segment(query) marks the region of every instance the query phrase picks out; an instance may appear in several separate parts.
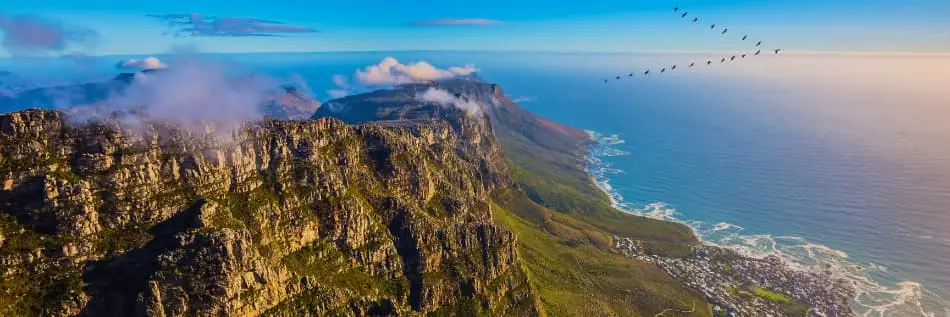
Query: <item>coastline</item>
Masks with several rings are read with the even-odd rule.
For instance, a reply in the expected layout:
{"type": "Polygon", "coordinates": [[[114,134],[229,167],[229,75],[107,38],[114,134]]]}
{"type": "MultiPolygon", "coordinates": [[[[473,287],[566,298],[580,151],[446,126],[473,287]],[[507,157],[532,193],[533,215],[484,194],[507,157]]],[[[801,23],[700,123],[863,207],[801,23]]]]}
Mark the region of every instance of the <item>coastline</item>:
{"type": "MultiPolygon", "coordinates": [[[[736,237],[747,238],[738,233],[746,229],[733,224],[717,223],[709,230],[709,225],[701,221],[683,220],[675,217],[675,210],[660,202],[637,206],[625,202],[624,197],[611,184],[610,175],[621,174],[625,172],[612,167],[612,163],[604,161],[609,157],[630,155],[629,153],[612,147],[626,143],[616,135],[603,135],[595,131],[585,130],[595,145],[588,146],[585,169],[590,179],[608,198],[613,208],[624,213],[686,225],[701,244],[694,249],[706,253],[710,248],[727,250],[743,259],[755,261],[780,261],[779,266],[790,273],[821,274],[821,278],[833,284],[846,286],[839,294],[849,294],[846,305],[850,308],[843,316],[906,316],[908,311],[921,316],[938,316],[936,310],[945,303],[940,297],[925,290],[917,281],[899,281],[896,286],[888,287],[871,278],[867,273],[876,269],[886,270],[875,264],[868,264],[866,269],[860,264],[850,262],[846,253],[821,245],[808,243],[803,237],[773,237],[767,234],[747,236],[756,239],[768,239],[772,245],[770,250],[750,250],[749,246],[754,244],[746,240],[735,244],[728,244],[742,239],[729,239],[736,237]],[[836,262],[831,264],[812,259],[802,261],[776,247],[779,240],[796,240],[809,255],[813,252],[830,255],[836,262]],[[937,308],[925,307],[922,301],[937,303],[937,308]]],[[[648,255],[636,258],[659,265],[670,273],[670,265],[648,255]]],[[[625,253],[635,253],[637,247],[630,243],[619,243],[625,253]]]]}

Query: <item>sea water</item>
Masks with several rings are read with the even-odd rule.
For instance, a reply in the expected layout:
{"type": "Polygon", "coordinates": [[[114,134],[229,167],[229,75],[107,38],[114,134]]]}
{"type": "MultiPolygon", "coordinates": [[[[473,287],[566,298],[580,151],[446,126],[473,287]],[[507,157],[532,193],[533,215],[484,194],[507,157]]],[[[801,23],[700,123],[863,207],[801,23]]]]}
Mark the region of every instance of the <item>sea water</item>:
{"type": "MultiPolygon", "coordinates": [[[[327,101],[327,89],[338,88],[332,75],[347,75],[352,83],[353,71],[391,55],[405,62],[424,60],[443,67],[475,63],[484,79],[501,84],[510,97],[530,110],[560,122],[587,130],[600,144],[591,148],[590,172],[622,211],[688,224],[706,242],[733,248],[752,256],[779,255],[802,269],[832,269],[838,276],[855,282],[862,294],[854,302],[855,309],[863,316],[949,316],[950,280],[950,96],[950,58],[945,56],[803,55],[792,52],[706,66],[704,60],[718,60],[720,54],[592,54],[424,52],[369,52],[359,53],[274,54],[215,56],[209,58],[232,61],[244,68],[307,83],[321,101],[327,101]],[[657,76],[657,69],[679,63],[679,69],[657,76]],[[695,68],[683,67],[691,61],[698,62],[695,68]],[[649,67],[651,76],[641,75],[649,67]]],[[[0,69],[16,68],[0,63],[0,69]]]]}
{"type": "MultiPolygon", "coordinates": [[[[702,61],[705,55],[661,55],[517,54],[478,61],[479,54],[469,60],[483,68],[484,78],[501,84],[512,98],[523,100],[521,106],[564,123],[588,130],[600,145],[592,148],[590,172],[622,211],[688,224],[705,242],[733,248],[752,256],[780,255],[801,269],[831,269],[838,277],[853,281],[860,293],[852,306],[862,316],[948,316],[950,287],[950,89],[950,56],[882,55],[795,55],[781,55],[684,70],[690,60],[702,61]],[[658,66],[669,68],[662,76],[655,76],[658,66]],[[652,68],[651,76],[641,75],[646,68],[652,68]],[[677,71],[668,71],[673,63],[679,64],[677,71]]],[[[461,63],[459,56],[444,57],[445,63],[461,63]]]]}
{"type": "Polygon", "coordinates": [[[829,75],[819,70],[809,79],[806,72],[760,61],[758,66],[726,65],[714,71],[692,70],[663,78],[638,78],[595,84],[577,84],[584,88],[567,97],[566,89],[523,89],[538,95],[536,104],[524,104],[532,110],[587,129],[600,146],[591,148],[591,173],[620,209],[644,216],[688,224],[705,242],[733,248],[751,256],[779,255],[801,269],[831,269],[837,276],[854,282],[860,294],[854,301],[855,310],[863,316],[948,316],[946,295],[950,289],[950,152],[950,94],[940,91],[940,82],[950,87],[948,78],[930,75],[886,74],[883,79],[863,68],[884,68],[881,74],[899,67],[929,66],[935,70],[949,71],[947,60],[919,60],[915,57],[893,57],[789,56],[780,62],[807,69],[833,65],[858,77],[820,78],[829,75]],[[754,66],[765,72],[792,73],[756,75],[754,66]],[[723,69],[730,66],[738,67],[735,74],[723,69]]]}

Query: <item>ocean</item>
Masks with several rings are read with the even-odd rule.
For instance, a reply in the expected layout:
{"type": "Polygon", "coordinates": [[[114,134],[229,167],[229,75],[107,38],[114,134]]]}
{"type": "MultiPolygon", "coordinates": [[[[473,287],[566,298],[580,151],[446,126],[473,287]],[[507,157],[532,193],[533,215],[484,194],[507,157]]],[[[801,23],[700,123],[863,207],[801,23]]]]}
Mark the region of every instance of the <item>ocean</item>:
{"type": "MultiPolygon", "coordinates": [[[[557,121],[587,130],[601,144],[592,148],[590,172],[615,201],[617,207],[628,212],[689,224],[705,242],[736,248],[756,257],[775,253],[806,269],[828,269],[856,283],[862,294],[855,301],[855,309],[864,316],[950,316],[950,162],[950,61],[950,55],[810,54],[791,52],[718,63],[719,56],[736,53],[682,54],[489,53],[485,52],[375,52],[371,53],[309,53],[206,56],[227,61],[245,70],[307,83],[321,101],[327,100],[327,90],[337,87],[332,75],[348,75],[352,81],[354,71],[392,55],[404,62],[424,60],[441,67],[475,64],[482,78],[502,85],[508,95],[526,108],[557,121]],[[679,63],[679,69],[657,76],[657,68],[679,63]],[[646,68],[654,69],[650,76],[641,76],[646,68]],[[621,80],[602,80],[624,75],[621,80]],[[697,67],[685,66],[695,60],[697,67]]],[[[116,57],[75,73],[71,76],[112,76],[116,57]]],[[[20,73],[29,71],[26,66],[0,61],[0,69],[20,73]]]]}

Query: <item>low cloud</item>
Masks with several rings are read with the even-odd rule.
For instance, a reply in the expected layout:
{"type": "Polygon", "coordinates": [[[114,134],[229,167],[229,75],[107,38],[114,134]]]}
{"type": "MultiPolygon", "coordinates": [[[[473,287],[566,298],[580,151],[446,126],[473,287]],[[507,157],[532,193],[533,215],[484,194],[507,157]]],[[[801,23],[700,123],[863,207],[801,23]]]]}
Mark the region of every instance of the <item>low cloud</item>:
{"type": "Polygon", "coordinates": [[[308,82],[301,75],[297,74],[290,74],[289,80],[292,85],[296,90],[301,92],[307,97],[315,99],[316,95],[311,88],[308,82]]]}
{"type": "Polygon", "coordinates": [[[106,110],[124,112],[134,109],[148,119],[172,123],[188,127],[201,126],[206,123],[213,122],[219,126],[232,127],[245,121],[259,119],[264,115],[261,105],[271,98],[278,84],[275,80],[260,76],[251,76],[239,78],[231,77],[220,65],[196,61],[178,61],[175,67],[156,73],[138,73],[129,87],[111,97],[106,104],[106,110]]]}
{"type": "Polygon", "coordinates": [[[98,33],[91,29],[73,25],[68,25],[58,20],[31,15],[7,15],[0,13],[0,31],[3,35],[2,46],[11,56],[40,56],[57,55],[72,47],[83,47],[91,45],[98,37],[98,33]]]}
{"type": "Polygon", "coordinates": [[[538,102],[538,98],[537,97],[529,96],[518,96],[516,97],[509,98],[514,102],[517,103],[529,103],[538,102]]]}
{"type": "Polygon", "coordinates": [[[387,86],[417,82],[437,80],[473,75],[479,71],[474,65],[454,66],[445,69],[441,69],[424,61],[420,61],[409,64],[403,64],[392,57],[386,57],[378,63],[355,71],[354,80],[350,80],[347,76],[338,74],[333,76],[333,81],[336,87],[326,91],[331,98],[340,98],[373,89],[377,89],[381,86],[387,86]]]}
{"type": "MultiPolygon", "coordinates": [[[[259,120],[267,116],[284,117],[295,119],[304,116],[309,117],[319,104],[308,97],[301,90],[306,84],[301,77],[278,78],[254,74],[235,76],[234,71],[235,65],[190,58],[175,58],[175,65],[158,72],[138,72],[126,81],[113,81],[97,84],[105,90],[96,98],[73,98],[74,89],[49,90],[53,102],[48,106],[70,113],[72,118],[80,122],[116,121],[127,127],[140,132],[148,131],[153,127],[148,123],[161,123],[175,126],[198,133],[211,133],[226,140],[234,130],[247,122],[259,120]]],[[[144,59],[125,66],[157,66],[157,62],[144,59]]],[[[84,89],[77,92],[89,94],[84,89]]]]}
{"type": "Polygon", "coordinates": [[[279,21],[253,18],[221,16],[206,16],[196,13],[190,14],[175,14],[153,15],[147,16],[166,22],[169,28],[162,34],[180,37],[273,37],[297,33],[312,33],[317,31],[306,27],[291,25],[279,21]]]}
{"type": "Polygon", "coordinates": [[[409,83],[413,82],[437,80],[461,76],[467,76],[475,73],[479,70],[472,65],[467,65],[459,67],[451,67],[446,70],[440,69],[424,61],[420,61],[412,64],[403,64],[392,57],[386,57],[380,63],[366,67],[365,69],[356,71],[356,78],[360,83],[368,85],[385,85],[409,83]]]}
{"type": "Polygon", "coordinates": [[[124,69],[149,70],[162,69],[167,68],[167,65],[157,58],[155,57],[149,57],[142,59],[131,59],[120,61],[116,66],[117,68],[124,69]]]}
{"type": "Polygon", "coordinates": [[[412,22],[411,25],[416,26],[485,26],[502,24],[503,22],[498,20],[486,19],[435,19],[431,20],[424,20],[412,22]]]}
{"type": "Polygon", "coordinates": [[[333,75],[333,81],[337,88],[331,89],[327,91],[328,95],[333,99],[340,98],[353,94],[353,89],[349,83],[347,77],[342,75],[333,75]]]}
{"type": "Polygon", "coordinates": [[[416,99],[423,102],[435,103],[436,104],[447,107],[455,107],[464,110],[467,114],[478,115],[481,111],[481,106],[476,102],[463,98],[458,97],[446,90],[429,87],[425,92],[417,94],[416,99]]]}

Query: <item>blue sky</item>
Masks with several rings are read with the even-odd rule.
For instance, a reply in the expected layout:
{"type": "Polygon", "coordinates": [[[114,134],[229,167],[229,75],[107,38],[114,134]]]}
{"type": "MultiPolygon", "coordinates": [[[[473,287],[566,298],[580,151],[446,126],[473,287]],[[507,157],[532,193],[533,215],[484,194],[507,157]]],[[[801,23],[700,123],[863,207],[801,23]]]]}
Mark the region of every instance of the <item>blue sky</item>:
{"type": "Polygon", "coordinates": [[[364,50],[501,50],[618,52],[734,50],[746,46],[737,39],[741,33],[787,50],[950,52],[950,0],[864,1],[770,0],[668,1],[600,0],[569,1],[557,0],[499,0],[335,1],[329,2],[277,0],[268,1],[172,0],[155,2],[92,0],[3,0],[0,12],[8,15],[29,14],[59,19],[69,24],[85,26],[98,32],[100,36],[94,43],[68,50],[93,55],[162,53],[174,46],[190,45],[204,52],[337,51],[364,50]],[[167,25],[145,14],[200,13],[204,15],[244,17],[274,20],[318,30],[318,33],[292,34],[279,37],[176,37],[162,34],[167,25]],[[462,18],[498,20],[502,24],[471,26],[412,26],[413,21],[462,18]],[[706,27],[684,21],[671,12],[676,5],[699,17],[703,26],[711,22],[730,28],[733,36],[724,38],[706,27]]]}

